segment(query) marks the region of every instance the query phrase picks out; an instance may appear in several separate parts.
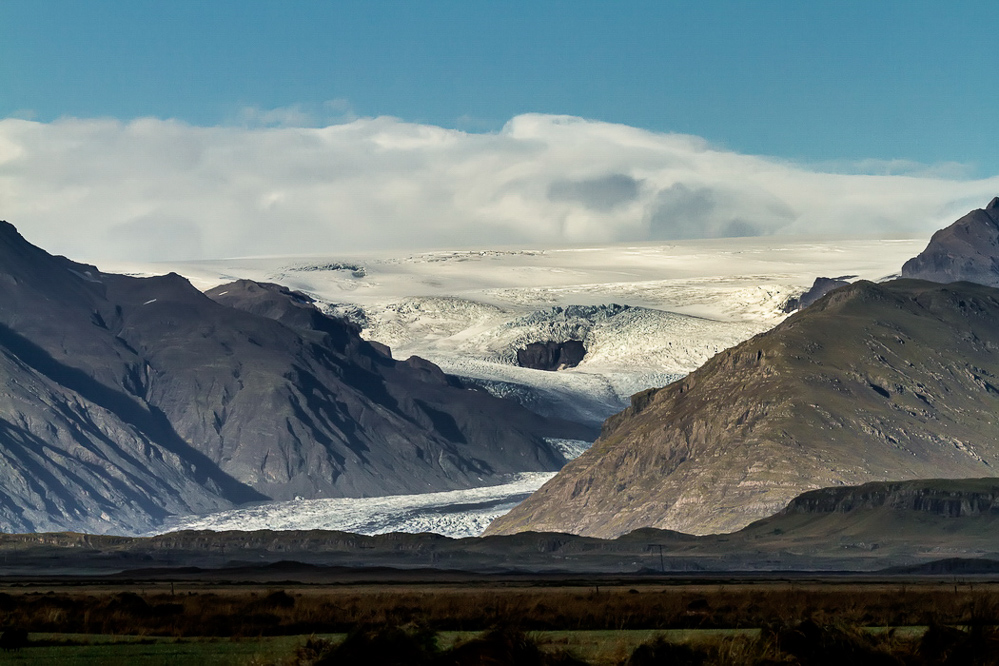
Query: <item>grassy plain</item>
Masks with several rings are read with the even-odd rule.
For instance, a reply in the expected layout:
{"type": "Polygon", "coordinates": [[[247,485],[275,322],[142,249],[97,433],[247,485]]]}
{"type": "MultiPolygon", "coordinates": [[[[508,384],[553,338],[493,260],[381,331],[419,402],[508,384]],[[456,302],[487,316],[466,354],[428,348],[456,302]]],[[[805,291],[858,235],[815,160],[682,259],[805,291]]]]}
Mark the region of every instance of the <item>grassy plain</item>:
{"type": "MultiPolygon", "coordinates": [[[[0,663],[23,663],[66,666],[101,664],[141,664],[145,666],[204,666],[208,664],[224,666],[253,663],[264,664],[279,663],[295,653],[296,649],[305,642],[306,638],[295,636],[265,637],[234,639],[212,638],[171,638],[140,636],[61,634],[30,634],[31,645],[22,649],[0,652],[0,663]]],[[[341,635],[326,638],[342,639],[341,635]]]]}
{"type": "MultiPolygon", "coordinates": [[[[0,653],[0,663],[22,663],[64,665],[70,666],[101,663],[124,663],[151,666],[203,666],[207,664],[233,665],[252,664],[281,664],[292,660],[297,650],[314,638],[340,643],[347,634],[331,634],[315,636],[277,636],[233,639],[221,638],[176,638],[104,635],[40,633],[30,635],[34,645],[20,650],[0,653]]],[[[665,631],[643,630],[604,631],[568,631],[530,632],[530,637],[545,651],[565,650],[596,666],[617,664],[626,659],[638,646],[663,636],[676,643],[709,644],[722,638],[736,636],[756,636],[758,630],[685,630],[665,631]]],[[[438,636],[440,648],[447,649],[470,640],[482,632],[441,632],[438,636]]]]}

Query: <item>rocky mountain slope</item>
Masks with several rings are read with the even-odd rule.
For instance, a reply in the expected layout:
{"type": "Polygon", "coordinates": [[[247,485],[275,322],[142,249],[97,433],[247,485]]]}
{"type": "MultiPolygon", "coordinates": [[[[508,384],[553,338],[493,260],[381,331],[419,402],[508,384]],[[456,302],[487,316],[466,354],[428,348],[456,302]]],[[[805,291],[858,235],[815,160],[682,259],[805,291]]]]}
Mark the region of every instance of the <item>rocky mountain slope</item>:
{"type": "Polygon", "coordinates": [[[512,472],[557,470],[565,460],[545,437],[586,438],[586,428],[545,418],[479,390],[471,390],[423,359],[394,362],[383,347],[363,342],[354,327],[322,315],[299,294],[273,286],[240,281],[207,297],[176,274],[145,279],[101,273],[97,268],[50,255],[24,240],[10,224],[0,223],[0,490],[0,531],[71,529],[98,532],[145,530],[168,514],[210,511],[249,501],[423,492],[489,484],[512,472]]]}
{"type": "Polygon", "coordinates": [[[902,277],[945,283],[967,281],[999,288],[999,197],[995,197],[985,208],[972,211],[949,226],[935,233],[924,251],[904,264],[902,270],[902,277]]]}
{"type": "Polygon", "coordinates": [[[857,276],[842,276],[837,278],[817,277],[810,288],[798,297],[790,298],[784,306],[784,311],[790,313],[807,307],[818,300],[823,296],[833,290],[849,284],[849,279],[857,276]]]}
{"type": "Polygon", "coordinates": [[[555,531],[610,537],[648,526],[703,534],[735,530],[778,510],[804,490],[826,486],[861,484],[872,480],[993,476],[999,466],[999,290],[966,283],[943,286],[923,281],[901,280],[880,284],[863,281],[836,290],[771,330],[721,353],[680,382],[634,395],[631,407],[608,420],[596,444],[513,511],[490,525],[487,535],[527,531],[555,531]]]}
{"type": "Polygon", "coordinates": [[[456,539],[430,534],[386,534],[370,536],[323,530],[183,531],[145,538],[131,538],[74,534],[0,535],[0,575],[56,575],[70,571],[131,571],[130,578],[154,567],[147,575],[170,578],[189,576],[252,578],[248,566],[232,569],[233,561],[260,567],[260,575],[267,575],[271,564],[279,581],[299,575],[343,581],[345,567],[394,567],[392,575],[403,576],[402,569],[428,569],[483,572],[534,572],[589,573],[807,570],[812,571],[876,571],[892,566],[935,565],[929,571],[969,570],[968,561],[987,567],[999,554],[999,479],[942,480],[938,479],[819,489],[801,495],[780,512],[731,534],[700,536],[647,528],[609,540],[555,533],[536,533],[456,539]],[[291,566],[289,562],[321,565],[318,569],[291,566]],[[190,571],[195,566],[216,570],[190,571]],[[948,558],[964,558],[947,564],[948,558]]]}

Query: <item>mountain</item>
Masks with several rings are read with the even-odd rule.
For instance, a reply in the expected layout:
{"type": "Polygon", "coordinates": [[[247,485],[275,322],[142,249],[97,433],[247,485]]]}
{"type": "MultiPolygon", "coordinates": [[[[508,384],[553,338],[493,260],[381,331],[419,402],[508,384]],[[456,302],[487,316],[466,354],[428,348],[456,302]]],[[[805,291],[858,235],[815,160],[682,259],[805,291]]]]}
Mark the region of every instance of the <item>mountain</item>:
{"type": "Polygon", "coordinates": [[[844,276],[836,278],[816,277],[811,287],[800,296],[788,299],[783,308],[784,312],[790,313],[807,307],[831,291],[838,288],[849,284],[849,279],[857,277],[855,276],[844,276]]]}
{"type": "MultiPolygon", "coordinates": [[[[428,359],[447,372],[544,415],[585,422],[597,432],[605,419],[627,407],[631,394],[673,382],[703,364],[711,356],[777,324],[785,316],[781,311],[788,299],[806,290],[817,273],[877,280],[898,270],[902,263],[926,247],[926,240],[827,240],[763,237],[754,239],[708,239],[645,244],[610,244],[585,249],[549,247],[544,250],[389,252],[351,258],[327,254],[304,257],[279,256],[176,263],[168,265],[203,289],[232,281],[233,276],[278,283],[308,293],[325,313],[335,312],[363,327],[362,337],[390,345],[397,359],[415,355],[428,359]],[[518,351],[533,343],[581,341],[585,354],[578,366],[567,371],[541,372],[520,365],[518,351]]],[[[150,275],[166,272],[163,264],[115,263],[114,271],[150,275]]]]}
{"type": "Polygon", "coordinates": [[[999,288],[999,197],[995,197],[985,208],[972,211],[949,226],[935,233],[924,251],[904,264],[902,270],[902,277],[926,280],[943,283],[966,281],[999,288]]]}
{"type": "Polygon", "coordinates": [[[103,532],[144,530],[170,514],[203,512],[266,499],[378,495],[446,490],[495,483],[512,472],[557,470],[565,460],[546,438],[588,438],[586,427],[541,417],[514,404],[468,387],[421,358],[393,361],[384,347],[363,342],[355,327],[321,314],[304,295],[272,285],[240,281],[206,296],[177,274],[148,278],[102,273],[96,267],[52,256],[24,240],[10,224],[0,223],[0,510],[0,531],[70,529],[103,532]]]}
{"type": "Polygon", "coordinates": [[[492,524],[486,534],[552,530],[607,538],[648,526],[703,534],[735,530],[778,510],[803,491],[824,486],[853,485],[875,480],[994,476],[999,463],[999,290],[967,283],[941,285],[912,279],[878,284],[862,281],[836,290],[769,331],[720,353],[680,382],[634,395],[630,407],[606,422],[598,442],[518,507],[492,524]]]}
{"type": "Polygon", "coordinates": [[[778,513],[730,534],[697,536],[647,527],[610,540],[559,533],[535,533],[455,539],[432,534],[384,534],[369,536],[324,530],[178,531],[153,537],[133,538],[76,534],[0,535],[0,572],[4,575],[56,575],[77,571],[125,572],[128,578],[145,575],[171,579],[184,576],[211,578],[266,576],[270,567],[281,567],[279,581],[302,574],[318,580],[342,580],[349,574],[343,567],[367,569],[366,579],[424,574],[440,581],[441,570],[475,572],[546,572],[568,576],[583,573],[633,573],[733,571],[875,571],[904,566],[898,573],[958,574],[994,572],[999,542],[999,478],[868,483],[861,486],[826,488],[801,494],[778,513]],[[238,561],[265,569],[233,568],[233,553],[238,553],[238,561]],[[380,573],[370,570],[374,567],[394,567],[380,573]],[[290,563],[320,565],[314,569],[290,563]]]}

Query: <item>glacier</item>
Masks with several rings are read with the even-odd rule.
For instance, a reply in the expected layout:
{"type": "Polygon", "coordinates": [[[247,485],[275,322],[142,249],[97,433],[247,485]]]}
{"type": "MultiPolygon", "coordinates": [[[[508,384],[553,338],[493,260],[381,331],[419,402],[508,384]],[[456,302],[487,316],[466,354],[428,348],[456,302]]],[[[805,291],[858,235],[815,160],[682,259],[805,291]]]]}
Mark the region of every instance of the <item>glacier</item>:
{"type": "MultiPolygon", "coordinates": [[[[583,247],[446,250],[401,254],[320,254],[304,257],[254,257],[158,264],[119,262],[109,269],[138,276],[178,272],[203,290],[240,278],[277,283],[310,295],[323,310],[357,322],[365,338],[389,346],[395,358],[423,357],[467,381],[500,396],[511,398],[539,413],[596,425],[626,406],[633,393],[680,379],[718,352],[773,327],[785,318],[784,303],[806,291],[817,276],[851,275],[874,281],[891,278],[905,260],[921,251],[926,239],[758,237],[735,239],[702,239],[583,247]],[[576,338],[584,342],[587,357],[576,367],[551,373],[517,366],[516,349],[527,342],[576,338]]],[[[503,485],[431,494],[352,499],[294,500],[170,520],[158,529],[337,529],[369,534],[391,531],[429,531],[450,536],[472,536],[544,483],[546,475],[520,475],[503,485]]],[[[567,459],[577,455],[582,446],[565,451],[567,459]]]]}
{"type": "Polygon", "coordinates": [[[175,517],[162,524],[159,528],[146,534],[150,536],[178,530],[332,530],[371,535],[393,532],[421,533],[431,532],[454,538],[479,536],[492,520],[507,512],[553,477],[555,473],[522,473],[515,476],[506,484],[462,490],[421,494],[365,498],[305,499],[266,503],[194,517],[175,517]]]}

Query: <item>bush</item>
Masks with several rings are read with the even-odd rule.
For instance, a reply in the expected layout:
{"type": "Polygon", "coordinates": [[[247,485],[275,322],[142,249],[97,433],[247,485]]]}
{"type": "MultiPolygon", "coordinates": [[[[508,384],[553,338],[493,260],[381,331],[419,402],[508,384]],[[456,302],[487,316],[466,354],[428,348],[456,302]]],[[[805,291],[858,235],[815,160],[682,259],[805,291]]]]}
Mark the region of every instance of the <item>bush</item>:
{"type": "Polygon", "coordinates": [[[707,656],[705,652],[695,649],[688,645],[672,643],[661,637],[651,642],[640,645],[634,650],[626,663],[626,666],[702,666],[707,656]]]}
{"type": "Polygon", "coordinates": [[[828,625],[820,625],[811,620],[805,620],[794,626],[769,629],[779,650],[795,657],[802,666],[841,666],[845,664],[862,664],[876,666],[895,666],[902,663],[880,647],[872,636],[857,629],[828,625]]]}
{"type": "Polygon", "coordinates": [[[335,645],[330,641],[312,636],[307,640],[305,644],[297,649],[294,658],[291,663],[298,665],[310,665],[319,662],[335,649],[335,645]]]}
{"type": "Polygon", "coordinates": [[[19,650],[24,647],[27,647],[30,643],[27,630],[19,628],[8,628],[0,636],[0,649],[7,651],[12,651],[19,650]]]}
{"type": "Polygon", "coordinates": [[[978,625],[971,627],[970,631],[932,624],[920,640],[917,653],[922,663],[929,664],[938,664],[942,666],[992,666],[999,665],[999,637],[993,628],[986,629],[978,625]]]}
{"type": "Polygon", "coordinates": [[[254,604],[250,604],[259,608],[266,609],[290,609],[294,608],[296,602],[294,597],[283,590],[278,590],[270,593],[265,597],[254,604]]]}
{"type": "Polygon", "coordinates": [[[315,663],[319,665],[342,666],[422,666],[430,663],[439,653],[436,634],[421,627],[410,630],[394,627],[371,628],[353,632],[341,643],[321,656],[315,663]]]}
{"type": "Polygon", "coordinates": [[[535,641],[518,629],[510,627],[504,627],[491,630],[482,636],[454,648],[445,654],[437,663],[443,666],[536,666],[585,666],[585,663],[564,652],[554,653],[543,652],[538,646],[535,641]]]}

